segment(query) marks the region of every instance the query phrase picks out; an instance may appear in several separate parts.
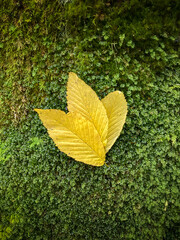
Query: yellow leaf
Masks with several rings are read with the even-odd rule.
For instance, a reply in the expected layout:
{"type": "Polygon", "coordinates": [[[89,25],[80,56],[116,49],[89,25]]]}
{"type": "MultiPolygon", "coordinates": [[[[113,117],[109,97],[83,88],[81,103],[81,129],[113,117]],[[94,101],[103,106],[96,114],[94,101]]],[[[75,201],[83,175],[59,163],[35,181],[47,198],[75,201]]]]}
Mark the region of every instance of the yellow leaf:
{"type": "Polygon", "coordinates": [[[93,123],[101,138],[101,140],[104,146],[106,146],[107,142],[108,124],[108,119],[106,111],[104,106],[90,86],[88,86],[85,82],[78,78],[76,74],[71,72],[70,74],[69,72],[69,78],[67,86],[67,94],[68,110],[71,112],[76,112],[80,114],[88,120],[92,122],[93,123]]]}
{"type": "Polygon", "coordinates": [[[105,150],[100,137],[92,122],[85,118],[81,115],[77,113],[72,112],[67,114],[61,110],[49,109],[45,110],[39,109],[35,109],[44,125],[47,129],[50,136],[53,140],[56,145],[60,150],[76,160],[95,166],[102,166],[105,161],[105,150]]]}
{"type": "Polygon", "coordinates": [[[70,73],[67,88],[67,98],[69,113],[67,114],[61,110],[49,109],[45,110],[39,109],[35,109],[47,130],[50,136],[60,150],[76,160],[95,166],[102,166],[105,161],[105,152],[108,152],[120,134],[126,119],[127,111],[127,104],[124,96],[122,92],[116,91],[109,94],[101,101],[93,90],[74,73],[70,73]]]}
{"type": "Polygon", "coordinates": [[[107,153],[119,136],[125,122],[126,117],[127,113],[127,103],[126,101],[123,93],[119,91],[114,91],[116,92],[109,93],[103,100],[102,98],[102,103],[103,103],[106,109],[108,118],[109,119],[109,123],[107,139],[106,151],[107,153]]]}

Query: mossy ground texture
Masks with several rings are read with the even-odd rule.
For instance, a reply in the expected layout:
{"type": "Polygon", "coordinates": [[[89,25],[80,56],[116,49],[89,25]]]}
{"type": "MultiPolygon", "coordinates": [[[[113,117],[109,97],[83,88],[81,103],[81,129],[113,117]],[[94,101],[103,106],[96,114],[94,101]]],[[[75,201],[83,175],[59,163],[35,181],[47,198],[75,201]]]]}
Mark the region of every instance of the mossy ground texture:
{"type": "Polygon", "coordinates": [[[0,130],[0,239],[23,240],[124,240],[175,240],[180,239],[179,225],[180,221],[179,208],[180,204],[179,183],[180,171],[178,139],[180,135],[179,106],[180,91],[178,50],[180,39],[178,33],[179,24],[178,19],[180,5],[179,1],[162,0],[156,1],[135,0],[125,1],[106,0],[90,1],[35,0],[13,1],[5,0],[0,6],[0,63],[0,130]],[[106,157],[106,164],[102,167],[92,167],[73,160],[57,149],[33,108],[50,108],[66,110],[66,86],[69,72],[74,72],[96,91],[101,99],[110,92],[117,90],[123,91],[128,103],[128,113],[126,123],[120,136],[106,157]]]}

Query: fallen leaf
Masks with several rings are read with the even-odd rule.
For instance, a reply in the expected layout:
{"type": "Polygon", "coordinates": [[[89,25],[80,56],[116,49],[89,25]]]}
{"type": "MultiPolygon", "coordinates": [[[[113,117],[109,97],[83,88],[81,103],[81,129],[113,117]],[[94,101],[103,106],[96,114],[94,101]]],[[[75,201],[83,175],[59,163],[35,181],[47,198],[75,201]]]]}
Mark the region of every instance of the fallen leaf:
{"type": "Polygon", "coordinates": [[[102,98],[102,103],[103,103],[106,109],[108,118],[109,120],[109,125],[107,137],[107,144],[105,148],[107,153],[119,136],[125,122],[126,117],[127,113],[127,103],[126,101],[123,93],[119,91],[109,93],[103,100],[102,98]]]}
{"type": "Polygon", "coordinates": [[[105,159],[105,150],[100,137],[92,122],[86,119],[78,113],[70,113],[66,114],[66,113],[60,110],[50,109],[45,110],[39,109],[35,109],[44,125],[47,128],[49,135],[53,140],[56,145],[60,150],[76,160],[95,166],[103,166],[105,159]]]}
{"type": "Polygon", "coordinates": [[[116,91],[109,94],[101,101],[93,90],[74,73],[70,73],[67,88],[67,100],[69,113],[66,113],[60,110],[52,109],[34,109],[38,114],[45,127],[47,128],[49,135],[60,150],[76,160],[93,166],[102,166],[105,162],[105,153],[108,152],[120,134],[126,119],[127,111],[127,103],[122,92],[116,91]]]}

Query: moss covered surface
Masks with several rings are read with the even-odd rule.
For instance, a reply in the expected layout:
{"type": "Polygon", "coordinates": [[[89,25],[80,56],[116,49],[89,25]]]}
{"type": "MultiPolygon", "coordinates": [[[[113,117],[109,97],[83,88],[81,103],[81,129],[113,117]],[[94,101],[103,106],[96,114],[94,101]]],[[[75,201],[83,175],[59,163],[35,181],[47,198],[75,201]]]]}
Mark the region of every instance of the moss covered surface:
{"type": "Polygon", "coordinates": [[[87,240],[146,239],[174,240],[179,239],[179,191],[178,187],[179,175],[178,147],[179,127],[179,65],[178,50],[179,46],[178,27],[178,17],[179,1],[140,1],[136,0],[126,1],[62,1],[27,0],[23,1],[4,1],[0,8],[1,31],[0,42],[0,59],[1,63],[0,82],[0,123],[1,127],[0,158],[0,239],[52,239],[87,240]],[[68,157],[57,149],[33,109],[38,108],[53,108],[66,110],[66,85],[69,71],[74,71],[97,92],[98,96],[102,98],[111,91],[120,90],[125,94],[128,104],[128,113],[127,120],[120,137],[107,155],[106,161],[107,165],[99,168],[85,165],[68,157]]]}

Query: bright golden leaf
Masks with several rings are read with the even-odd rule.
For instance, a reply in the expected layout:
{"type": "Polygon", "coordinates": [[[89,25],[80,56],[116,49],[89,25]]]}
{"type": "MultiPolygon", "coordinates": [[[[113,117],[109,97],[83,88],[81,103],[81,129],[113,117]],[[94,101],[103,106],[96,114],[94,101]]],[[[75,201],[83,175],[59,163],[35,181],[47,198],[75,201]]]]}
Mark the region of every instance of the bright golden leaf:
{"type": "Polygon", "coordinates": [[[105,107],[104,106],[90,86],[88,86],[85,82],[78,78],[76,74],[71,72],[70,74],[69,72],[69,77],[67,85],[67,96],[68,110],[71,112],[76,112],[80,114],[87,119],[93,123],[98,132],[100,136],[104,146],[106,146],[107,142],[108,124],[108,119],[105,107]]]}
{"type": "Polygon", "coordinates": [[[35,109],[44,125],[47,129],[50,136],[56,145],[60,150],[76,160],[94,166],[102,166],[105,161],[105,152],[108,152],[120,134],[121,131],[125,122],[127,111],[127,104],[124,96],[122,92],[116,91],[109,94],[101,101],[93,90],[74,73],[70,73],[67,88],[67,98],[69,113],[67,114],[61,110],[49,109],[45,110],[39,109],[35,109]]]}
{"type": "Polygon", "coordinates": [[[105,159],[105,150],[100,137],[92,122],[91,122],[80,115],[80,114],[72,112],[67,114],[60,110],[49,109],[45,110],[39,109],[35,109],[44,125],[47,129],[50,136],[53,140],[56,145],[60,150],[76,160],[95,166],[103,166],[105,159]]]}
{"type": "Polygon", "coordinates": [[[107,139],[107,144],[105,148],[107,153],[119,136],[125,122],[126,117],[127,113],[127,103],[126,101],[123,93],[119,91],[114,91],[116,92],[109,93],[103,100],[102,98],[102,103],[103,103],[106,109],[108,118],[109,119],[109,123],[107,139]]]}

